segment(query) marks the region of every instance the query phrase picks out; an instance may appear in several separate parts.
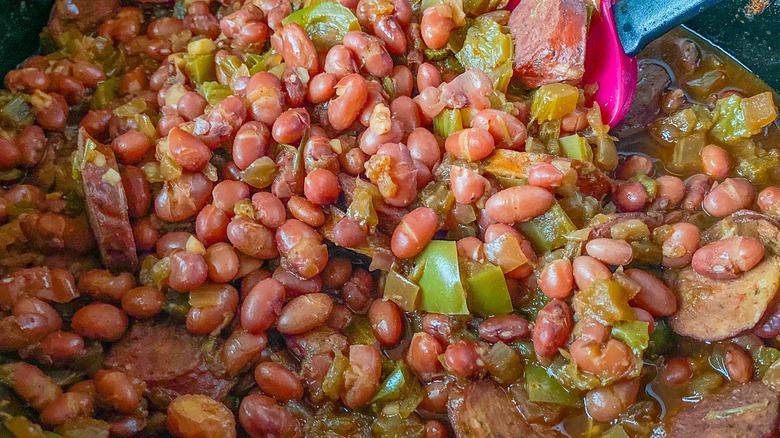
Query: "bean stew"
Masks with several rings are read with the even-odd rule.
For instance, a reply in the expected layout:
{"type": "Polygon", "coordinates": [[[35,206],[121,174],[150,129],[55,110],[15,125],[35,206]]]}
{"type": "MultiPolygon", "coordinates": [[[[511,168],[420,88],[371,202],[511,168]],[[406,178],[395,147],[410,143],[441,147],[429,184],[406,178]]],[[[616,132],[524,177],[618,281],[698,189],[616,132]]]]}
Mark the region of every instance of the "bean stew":
{"type": "Polygon", "coordinates": [[[780,142],[775,93],[727,55],[683,28],[652,42],[640,55],[637,93],[628,115],[611,130],[591,97],[599,85],[582,83],[589,17],[599,10],[593,0],[524,0],[510,12],[506,0],[57,0],[42,39],[42,52],[6,75],[0,106],[0,438],[113,437],[450,437],[763,438],[780,436],[780,142]]]}

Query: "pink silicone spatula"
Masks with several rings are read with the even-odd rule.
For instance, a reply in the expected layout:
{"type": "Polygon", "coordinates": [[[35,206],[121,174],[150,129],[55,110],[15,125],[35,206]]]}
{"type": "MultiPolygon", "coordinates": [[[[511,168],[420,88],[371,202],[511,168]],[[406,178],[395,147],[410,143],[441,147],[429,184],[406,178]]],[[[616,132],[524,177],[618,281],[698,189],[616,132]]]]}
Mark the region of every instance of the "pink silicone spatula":
{"type": "MultiPolygon", "coordinates": [[[[598,84],[598,89],[593,98],[600,106],[604,121],[613,127],[618,124],[630,108],[635,92],[637,77],[637,64],[634,56],[651,41],[722,0],[623,0],[613,5],[613,0],[600,0],[600,13],[592,15],[586,41],[585,70],[583,84],[598,84]]],[[[513,9],[520,0],[510,2],[508,8],[513,9]]]]}

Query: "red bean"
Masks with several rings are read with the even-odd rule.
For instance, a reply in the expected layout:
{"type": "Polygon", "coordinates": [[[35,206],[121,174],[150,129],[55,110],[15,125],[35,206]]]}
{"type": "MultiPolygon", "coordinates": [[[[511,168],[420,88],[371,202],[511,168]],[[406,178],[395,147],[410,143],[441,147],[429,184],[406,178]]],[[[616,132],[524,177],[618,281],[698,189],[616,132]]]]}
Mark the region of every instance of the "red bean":
{"type": "Polygon", "coordinates": [[[349,49],[348,49],[343,45],[336,45],[329,50],[325,58],[324,71],[335,76],[338,80],[350,74],[358,72],[358,67],[349,49]]]}
{"type": "Polygon", "coordinates": [[[305,108],[293,108],[282,113],[273,123],[272,135],[274,139],[279,143],[291,144],[299,141],[304,133],[311,125],[311,120],[309,114],[305,108]]]}
{"type": "Polygon", "coordinates": [[[587,290],[595,280],[611,279],[612,275],[608,268],[601,261],[589,256],[578,256],[573,262],[573,275],[578,288],[581,290],[587,290]]]}
{"type": "Polygon", "coordinates": [[[395,256],[401,258],[412,258],[421,252],[432,239],[436,231],[438,224],[438,217],[434,210],[426,207],[419,207],[406,215],[401,221],[394,231],[391,240],[391,248],[395,256]]]}
{"type": "Polygon", "coordinates": [[[350,74],[339,80],[336,86],[336,97],[331,99],[328,106],[328,120],[333,128],[340,131],[348,128],[356,119],[368,96],[368,89],[365,79],[358,74],[350,74]]]}
{"type": "Polygon", "coordinates": [[[365,241],[369,233],[355,221],[348,217],[344,217],[336,224],[333,230],[333,240],[337,245],[349,248],[353,248],[357,247],[365,241]]]}
{"type": "Polygon", "coordinates": [[[420,409],[435,414],[446,414],[449,391],[450,390],[451,380],[444,378],[446,379],[435,380],[425,384],[424,387],[425,392],[424,397],[419,406],[420,409]]]}
{"type": "Polygon", "coordinates": [[[298,295],[316,293],[320,292],[322,289],[321,278],[317,276],[308,279],[304,279],[280,266],[273,272],[273,278],[277,280],[284,285],[285,289],[292,295],[298,295]]]}
{"type": "Polygon", "coordinates": [[[230,284],[221,284],[205,283],[196,290],[192,292],[189,297],[191,307],[187,315],[186,324],[188,331],[196,335],[206,335],[213,334],[230,324],[236,312],[239,299],[238,292],[230,284]],[[199,302],[201,297],[205,297],[203,303],[199,302]]]}
{"type": "Polygon", "coordinates": [[[307,279],[316,276],[324,269],[328,257],[327,248],[321,244],[322,238],[315,230],[306,224],[296,219],[289,219],[276,232],[276,243],[282,258],[282,265],[293,271],[303,278],[307,279]]]}
{"type": "Polygon", "coordinates": [[[155,214],[160,218],[169,222],[176,222],[184,220],[197,214],[207,203],[210,197],[212,189],[212,183],[202,173],[191,173],[185,172],[179,179],[172,181],[166,181],[161,189],[156,196],[154,206],[155,214]]]}
{"type": "Polygon", "coordinates": [[[386,49],[383,42],[379,38],[360,31],[349,31],[345,36],[343,40],[343,45],[352,52],[355,58],[359,60],[362,68],[368,73],[377,77],[385,77],[390,75],[393,67],[393,61],[386,49]]]}
{"type": "Polygon", "coordinates": [[[375,287],[373,279],[370,273],[363,269],[358,269],[353,271],[352,276],[342,289],[342,294],[344,299],[344,303],[355,313],[365,313],[371,301],[371,293],[375,287]]]}
{"type": "Polygon", "coordinates": [[[689,382],[693,375],[693,371],[690,362],[687,358],[672,358],[665,365],[662,375],[663,380],[667,383],[673,385],[680,385],[689,382]]]}
{"type": "Polygon", "coordinates": [[[560,186],[561,182],[563,181],[564,175],[558,168],[551,164],[542,162],[534,165],[528,170],[528,180],[529,184],[539,187],[549,189],[560,186]]]}
{"type": "Polygon", "coordinates": [[[648,197],[646,189],[641,183],[632,181],[620,184],[615,191],[613,195],[613,201],[620,211],[627,212],[633,212],[641,210],[648,203],[648,197]]]}
{"type": "Polygon", "coordinates": [[[15,137],[14,141],[21,155],[21,162],[23,166],[29,167],[36,166],[43,159],[48,141],[41,127],[35,125],[31,125],[26,128],[19,134],[15,137]]]}
{"type": "Polygon", "coordinates": [[[444,356],[444,362],[449,370],[455,375],[462,378],[468,378],[476,375],[482,371],[484,367],[484,361],[479,346],[476,342],[464,340],[460,340],[448,346],[445,351],[444,356]]]}
{"type": "Polygon", "coordinates": [[[349,351],[349,367],[344,374],[344,389],[342,393],[342,401],[349,409],[357,409],[369,403],[378,387],[381,376],[381,357],[379,352],[371,345],[351,345],[349,351]]]}
{"type": "Polygon", "coordinates": [[[184,250],[173,252],[170,257],[171,270],[168,279],[169,286],[180,292],[189,292],[194,290],[206,281],[208,274],[208,266],[203,257],[199,254],[184,250]]]}
{"type": "Polygon", "coordinates": [[[238,273],[239,269],[239,259],[231,245],[223,242],[219,242],[209,247],[206,252],[205,258],[208,268],[208,276],[214,283],[226,283],[234,279],[238,273]]]}
{"type": "Polygon", "coordinates": [[[69,112],[69,107],[64,97],[57,93],[51,93],[48,95],[49,99],[39,101],[34,100],[32,108],[35,119],[42,128],[49,131],[56,131],[61,129],[66,125],[69,112]]]}
{"type": "Polygon", "coordinates": [[[226,213],[211,204],[207,204],[198,214],[195,224],[195,228],[198,239],[206,246],[212,245],[218,242],[227,240],[227,234],[226,230],[230,220],[226,213]]]}
{"type": "Polygon", "coordinates": [[[757,265],[764,257],[765,249],[762,241],[749,237],[735,236],[711,243],[699,249],[694,253],[691,264],[694,270],[699,274],[712,279],[732,279],[737,278],[757,265]]]}
{"type": "Polygon", "coordinates": [[[746,383],[750,381],[753,375],[753,361],[750,355],[740,347],[734,344],[730,344],[726,349],[724,353],[724,363],[730,379],[742,383],[746,383]]]}
{"type": "Polygon", "coordinates": [[[557,354],[559,349],[563,347],[568,341],[572,328],[571,311],[568,305],[564,302],[558,299],[553,299],[539,311],[533,332],[533,343],[536,354],[541,357],[549,357],[557,354]]]}
{"type": "Polygon", "coordinates": [[[504,111],[493,109],[483,109],[474,116],[471,126],[489,131],[493,138],[497,148],[503,148],[516,149],[520,147],[524,144],[527,137],[527,133],[525,125],[516,117],[504,111]]]}
{"type": "Polygon", "coordinates": [[[123,167],[121,174],[123,186],[127,200],[128,208],[128,213],[131,218],[138,218],[146,216],[151,206],[151,194],[144,174],[142,170],[134,166],[128,165],[123,167]]]}
{"type": "Polygon", "coordinates": [[[120,371],[99,370],[95,376],[94,381],[97,393],[101,400],[117,411],[125,413],[131,413],[139,407],[140,403],[140,399],[130,378],[124,373],[120,371]]]}
{"type": "Polygon", "coordinates": [[[131,316],[138,318],[144,318],[153,316],[159,314],[162,310],[165,301],[165,297],[160,290],[155,287],[142,286],[130,290],[122,296],[122,310],[131,316]]]}
{"type": "Polygon", "coordinates": [[[225,180],[215,185],[212,191],[212,204],[216,207],[224,212],[229,217],[233,217],[235,204],[239,201],[249,198],[250,190],[249,186],[245,183],[241,181],[235,181],[225,180]]]}
{"type": "Polygon", "coordinates": [[[631,301],[632,305],[637,306],[645,310],[654,316],[667,316],[673,314],[677,309],[677,301],[672,291],[660,280],[651,274],[638,269],[628,269],[624,273],[640,286],[640,290],[631,301]]]}
{"type": "Polygon", "coordinates": [[[285,295],[285,290],[281,283],[271,277],[260,282],[252,288],[241,306],[241,325],[250,333],[257,334],[263,332],[272,326],[277,316],[281,313],[285,295]]]}
{"type": "Polygon", "coordinates": [[[244,170],[250,166],[257,159],[265,155],[270,134],[268,129],[263,123],[251,121],[241,126],[237,133],[233,143],[232,154],[235,163],[239,169],[244,170]]]}
{"type": "Polygon", "coordinates": [[[630,263],[633,258],[633,249],[627,241],[608,238],[597,238],[591,240],[586,244],[585,248],[588,255],[597,259],[608,265],[624,265],[630,263]]]}
{"type": "Polygon", "coordinates": [[[21,153],[18,147],[12,142],[8,140],[0,138],[0,168],[9,169],[13,168],[20,164],[22,159],[21,153]]]}
{"type": "Polygon", "coordinates": [[[487,184],[487,179],[474,170],[459,166],[452,166],[450,171],[451,189],[456,200],[462,204],[470,204],[476,201],[482,197],[485,191],[487,184]]]}
{"type": "Polygon", "coordinates": [[[421,91],[429,87],[438,87],[442,82],[441,76],[437,68],[432,64],[425,62],[418,67],[417,74],[417,89],[421,91]]]}
{"type": "Polygon", "coordinates": [[[252,202],[255,209],[255,217],[265,226],[269,228],[275,229],[281,226],[286,219],[286,210],[280,199],[268,192],[257,192],[252,197],[252,202]]]}
{"type": "Polygon", "coordinates": [[[263,362],[257,366],[254,372],[254,377],[262,391],[282,402],[293,400],[300,400],[303,396],[303,386],[299,378],[291,371],[287,368],[279,364],[272,362],[263,362]]]}
{"type": "Polygon", "coordinates": [[[133,275],[127,272],[123,272],[116,276],[112,275],[108,270],[94,269],[82,274],[78,280],[78,290],[97,299],[120,301],[127,292],[135,286],[135,280],[133,275]]]}
{"type": "Polygon", "coordinates": [[[382,145],[366,164],[366,174],[378,187],[380,192],[388,204],[398,207],[408,206],[414,200],[417,191],[416,184],[416,178],[412,178],[416,169],[414,162],[409,151],[404,145],[396,143],[387,143],[382,145]]]}
{"type": "Polygon", "coordinates": [[[75,333],[60,331],[54,331],[46,336],[41,342],[39,347],[43,355],[50,360],[55,361],[64,361],[74,359],[84,354],[85,350],[84,341],[82,337],[75,333]]]}
{"type": "Polygon", "coordinates": [[[411,70],[406,65],[398,65],[393,68],[391,76],[395,91],[398,96],[412,96],[414,79],[411,70]]]}
{"type": "Polygon", "coordinates": [[[686,193],[681,204],[681,207],[686,210],[691,210],[691,211],[700,209],[705,196],[710,189],[712,182],[711,178],[704,174],[695,174],[686,180],[685,183],[686,193]]]}
{"type": "Polygon", "coordinates": [[[503,315],[490,317],[486,319],[479,324],[478,331],[480,338],[488,342],[495,343],[499,342],[510,343],[525,337],[531,334],[530,325],[528,321],[520,316],[513,314],[503,315]]]}
{"type": "Polygon", "coordinates": [[[452,134],[446,139],[445,146],[446,150],[451,153],[456,157],[469,161],[478,161],[487,157],[495,148],[494,140],[490,132],[484,129],[476,128],[467,128],[452,134]]]}
{"type": "Polygon", "coordinates": [[[198,137],[190,133],[179,128],[173,128],[168,135],[169,143],[169,151],[172,159],[186,170],[195,171],[199,171],[207,164],[211,157],[211,150],[198,137]]]}
{"type": "Polygon", "coordinates": [[[126,314],[119,309],[111,305],[102,303],[93,303],[79,309],[74,315],[71,324],[74,331],[78,334],[85,337],[96,339],[100,341],[115,341],[120,338],[127,328],[128,324],[128,319],[126,314]]]}
{"type": "Polygon", "coordinates": [[[637,174],[642,174],[648,176],[652,176],[654,169],[654,165],[652,160],[649,156],[642,154],[631,154],[622,162],[618,166],[615,170],[615,175],[616,179],[627,181],[628,180],[637,174]]]}
{"type": "Polygon", "coordinates": [[[341,191],[338,178],[333,173],[328,170],[322,169],[318,169],[306,175],[304,186],[304,195],[313,203],[319,205],[325,205],[330,204],[336,201],[341,191]]]}
{"type": "Polygon", "coordinates": [[[574,284],[574,280],[572,263],[567,259],[561,259],[550,263],[545,266],[540,275],[538,281],[538,285],[544,294],[551,298],[556,298],[563,299],[570,295],[574,284]]]}
{"type": "Polygon", "coordinates": [[[715,145],[711,144],[704,147],[701,151],[702,166],[705,172],[713,178],[722,178],[729,174],[731,166],[731,161],[728,152],[715,145]]]}
{"type": "Polygon", "coordinates": [[[192,91],[188,91],[180,97],[176,105],[178,114],[186,120],[192,120],[204,114],[205,109],[208,104],[205,98],[196,92],[192,91]]]}
{"type": "Polygon", "coordinates": [[[242,399],[239,409],[239,422],[248,435],[252,438],[264,438],[270,436],[274,436],[294,438],[303,438],[304,435],[303,430],[298,420],[290,413],[288,409],[277,404],[272,398],[258,394],[250,394],[242,399]]]}
{"type": "Polygon", "coordinates": [[[221,347],[220,357],[225,366],[226,371],[232,375],[236,374],[246,365],[258,357],[267,344],[267,338],[265,333],[254,335],[249,333],[239,326],[232,332],[230,336],[221,347]]]}
{"type": "MultiPolygon", "coordinates": [[[[188,394],[176,397],[168,406],[166,420],[167,431],[174,436],[185,438],[216,437],[232,438],[236,436],[235,416],[225,405],[205,395],[197,394],[188,394]]],[[[253,430],[242,420],[241,422],[253,438],[259,435],[252,435],[253,430]]],[[[242,401],[241,407],[245,406],[242,401]]],[[[248,396],[244,401],[252,396],[248,396]]]]}
{"type": "Polygon", "coordinates": [[[661,209],[674,208],[678,206],[685,196],[685,187],[683,181],[677,177],[669,175],[665,175],[655,179],[657,186],[655,204],[661,209]]]}
{"type": "Polygon", "coordinates": [[[62,394],[47,404],[40,413],[40,421],[44,426],[51,427],[60,425],[80,416],[84,416],[88,417],[94,414],[94,400],[92,396],[84,393],[76,392],[67,392],[62,394]]]}
{"type": "Polygon", "coordinates": [[[664,241],[662,245],[663,260],[662,262],[664,267],[675,268],[681,268],[689,264],[695,251],[699,248],[700,242],[700,229],[691,223],[684,222],[680,222],[672,225],[672,233],[664,241]]]}
{"type": "Polygon", "coordinates": [[[93,88],[97,86],[102,81],[106,79],[102,67],[85,61],[75,61],[73,64],[73,77],[82,82],[85,86],[93,88]]]}
{"type": "Polygon", "coordinates": [[[448,4],[441,4],[428,7],[423,12],[420,24],[422,38],[428,48],[435,49],[439,49],[444,47],[449,40],[451,31],[456,27],[453,17],[454,13],[452,7],[448,4]]]}
{"type": "Polygon", "coordinates": [[[585,407],[587,412],[590,417],[598,421],[610,422],[614,419],[628,408],[636,399],[639,391],[640,383],[639,379],[634,379],[617,383],[611,385],[590,390],[585,397],[585,407]]]}
{"type": "Polygon", "coordinates": [[[282,310],[277,321],[277,328],[281,333],[290,334],[299,334],[312,329],[320,325],[326,321],[333,307],[333,303],[331,299],[328,295],[320,293],[299,296],[290,301],[282,310]]]}
{"type": "Polygon", "coordinates": [[[761,191],[757,199],[757,203],[762,213],[769,214],[777,214],[780,206],[780,187],[772,186],[761,191]]]}
{"type": "Polygon", "coordinates": [[[403,328],[403,324],[398,306],[394,302],[377,299],[372,302],[368,309],[367,315],[375,336],[378,341],[385,345],[392,345],[398,342],[401,336],[403,328]]]}
{"type": "Polygon", "coordinates": [[[721,183],[714,183],[711,189],[703,199],[702,206],[706,212],[715,217],[725,217],[735,212],[748,207],[752,204],[755,197],[755,189],[750,182],[742,178],[727,178],[721,183]]]}
{"type": "Polygon", "coordinates": [[[323,287],[327,289],[339,289],[349,280],[352,274],[352,265],[348,259],[340,257],[330,257],[325,268],[321,274],[323,287]]]}
{"type": "Polygon", "coordinates": [[[444,349],[438,341],[427,332],[414,333],[406,354],[406,360],[413,372],[426,382],[431,380],[442,372],[442,366],[439,361],[438,356],[444,353],[444,349]]]}
{"type": "Polygon", "coordinates": [[[505,189],[500,191],[489,198],[485,206],[485,210],[489,217],[501,223],[511,224],[518,222],[523,222],[544,214],[551,206],[555,198],[549,191],[535,186],[518,186],[505,189]]]}
{"type": "Polygon", "coordinates": [[[246,96],[250,103],[250,113],[255,120],[262,122],[267,125],[273,125],[274,121],[283,113],[284,98],[284,94],[280,80],[272,74],[267,72],[259,72],[251,77],[246,89],[246,96]]]}
{"type": "Polygon", "coordinates": [[[230,242],[236,249],[252,257],[265,260],[274,258],[278,256],[278,252],[274,240],[274,235],[272,231],[260,224],[256,223],[249,219],[244,217],[236,217],[228,224],[227,231],[227,235],[230,242]]]}
{"type": "Polygon", "coordinates": [[[315,76],[319,69],[318,58],[314,45],[304,29],[294,21],[286,24],[279,32],[282,42],[281,54],[287,66],[292,68],[299,67],[306,69],[310,77],[315,76]]]}

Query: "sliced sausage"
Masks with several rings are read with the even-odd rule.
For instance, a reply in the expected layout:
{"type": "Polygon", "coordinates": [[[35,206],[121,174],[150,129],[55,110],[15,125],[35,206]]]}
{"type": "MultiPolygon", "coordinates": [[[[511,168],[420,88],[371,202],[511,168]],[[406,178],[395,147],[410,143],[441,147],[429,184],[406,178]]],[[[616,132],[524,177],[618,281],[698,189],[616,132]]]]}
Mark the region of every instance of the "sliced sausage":
{"type": "Polygon", "coordinates": [[[558,82],[579,83],[584,73],[585,41],[587,26],[587,13],[584,1],[578,0],[523,0],[512,12],[509,22],[510,31],[515,43],[514,69],[526,86],[534,88],[547,84],[558,82]]]}
{"type": "Polygon", "coordinates": [[[528,423],[513,403],[507,392],[495,383],[487,380],[470,382],[465,388],[452,386],[447,405],[448,416],[457,437],[462,438],[511,437],[539,438],[563,437],[558,433],[547,429],[543,431],[528,423]]]}
{"type": "Polygon", "coordinates": [[[760,382],[753,382],[743,385],[733,384],[726,387],[718,393],[692,405],[675,416],[668,425],[668,438],[707,437],[730,438],[766,438],[778,436],[778,416],[780,415],[778,403],[778,394],[760,382]]]}
{"type": "Polygon", "coordinates": [[[638,132],[654,122],[661,112],[662,99],[664,94],[672,82],[671,76],[666,67],[654,61],[644,60],[638,63],[637,85],[635,95],[629,110],[619,125],[614,130],[620,136],[626,136],[638,132]]]}
{"type": "Polygon", "coordinates": [[[764,260],[738,278],[731,280],[718,280],[705,277],[697,273],[689,266],[677,271],[669,270],[665,271],[665,280],[678,298],[679,310],[670,318],[672,328],[679,334],[707,341],[715,341],[728,338],[755,327],[762,318],[780,286],[780,256],[777,251],[777,242],[780,242],[780,230],[771,221],[738,213],[714,225],[703,234],[702,238],[707,243],[719,240],[728,235],[736,235],[757,238],[765,244],[767,251],[764,260]]]}
{"type": "Polygon", "coordinates": [[[89,135],[84,128],[80,128],[78,136],[78,156],[80,163],[79,169],[81,173],[90,223],[101,253],[104,265],[113,270],[135,270],[138,262],[134,237],[129,218],[127,200],[114,153],[110,147],[100,144],[89,135]]]}

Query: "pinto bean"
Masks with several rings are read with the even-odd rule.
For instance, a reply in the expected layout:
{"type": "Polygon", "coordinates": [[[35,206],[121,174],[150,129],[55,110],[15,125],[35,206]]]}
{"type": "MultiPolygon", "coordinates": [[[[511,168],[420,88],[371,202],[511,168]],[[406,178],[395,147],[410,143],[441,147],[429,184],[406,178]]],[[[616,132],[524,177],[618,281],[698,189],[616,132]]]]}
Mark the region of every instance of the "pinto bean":
{"type": "Polygon", "coordinates": [[[501,342],[510,343],[525,337],[531,334],[530,323],[524,318],[513,313],[508,315],[503,315],[490,317],[486,319],[479,324],[478,331],[480,338],[488,342],[494,343],[501,342]]]}
{"type": "Polygon", "coordinates": [[[536,354],[541,357],[549,357],[555,355],[567,342],[571,333],[572,327],[572,322],[571,311],[568,305],[564,302],[558,299],[553,299],[539,311],[533,332],[533,343],[536,354]]]}
{"type": "Polygon", "coordinates": [[[314,293],[300,296],[295,298],[288,303],[282,310],[277,321],[277,328],[281,333],[290,334],[299,334],[312,329],[320,325],[326,321],[333,307],[333,303],[331,299],[328,295],[320,293],[314,293]]]}
{"type": "Polygon", "coordinates": [[[348,128],[356,119],[368,96],[368,89],[365,79],[358,74],[349,74],[341,79],[336,85],[336,97],[331,99],[328,108],[328,120],[333,128],[340,131],[348,128]]]}
{"type": "Polygon", "coordinates": [[[561,259],[547,264],[543,269],[538,279],[538,285],[544,294],[551,298],[556,298],[563,299],[570,295],[574,284],[574,280],[572,263],[567,259],[561,259]]]}
{"type": "Polygon", "coordinates": [[[402,317],[397,305],[391,301],[385,301],[381,299],[377,299],[372,302],[368,309],[367,315],[376,339],[381,343],[385,345],[392,345],[398,342],[401,336],[403,328],[402,317]]]}
{"type": "Polygon", "coordinates": [[[544,189],[533,186],[518,186],[505,189],[500,191],[489,198],[485,206],[485,211],[489,217],[501,223],[512,224],[516,222],[523,222],[544,214],[551,206],[555,199],[552,193],[544,189]]]}
{"type": "Polygon", "coordinates": [[[755,189],[750,182],[742,178],[727,178],[721,183],[714,183],[711,189],[703,199],[702,206],[706,212],[715,217],[725,217],[735,212],[748,207],[752,204],[756,194],[755,189]]]}
{"type": "Polygon", "coordinates": [[[657,185],[656,196],[654,203],[659,209],[669,209],[677,207],[683,199],[685,195],[685,187],[683,181],[677,177],[669,175],[664,175],[655,180],[657,185]]]}
{"type": "Polygon", "coordinates": [[[664,267],[675,268],[681,268],[689,264],[695,251],[699,248],[700,242],[700,229],[691,223],[684,222],[680,222],[672,225],[672,232],[662,244],[662,248],[663,258],[662,263],[664,267]]]}
{"type": "Polygon", "coordinates": [[[421,252],[433,238],[438,226],[438,217],[434,210],[426,207],[420,207],[405,215],[394,231],[391,240],[391,248],[395,256],[401,258],[412,258],[421,252]]]}
{"type": "Polygon", "coordinates": [[[579,368],[592,374],[619,377],[625,375],[630,369],[633,362],[633,353],[627,344],[615,339],[609,339],[608,327],[592,319],[588,319],[584,323],[580,337],[572,343],[569,349],[572,358],[579,368]]]}
{"type": "Polygon", "coordinates": [[[359,60],[362,68],[370,74],[379,77],[385,77],[391,74],[393,66],[393,62],[382,41],[378,38],[361,31],[349,31],[345,36],[343,40],[343,45],[352,52],[353,56],[359,60]]]}
{"type": "Polygon", "coordinates": [[[671,290],[660,280],[651,274],[647,272],[637,269],[628,269],[624,273],[640,286],[640,290],[631,301],[632,304],[648,312],[654,316],[667,316],[673,314],[677,309],[677,303],[676,298],[671,290]]]}
{"type": "Polygon", "coordinates": [[[598,421],[603,421],[607,422],[614,419],[623,412],[636,400],[640,386],[639,378],[626,381],[617,383],[604,387],[597,388],[589,391],[585,397],[585,407],[589,416],[598,421]]]}
{"type": "Polygon", "coordinates": [[[633,249],[627,241],[608,238],[598,238],[590,240],[586,245],[585,248],[588,255],[597,259],[609,265],[624,265],[630,263],[633,258],[633,249]]]}
{"type": "Polygon", "coordinates": [[[759,240],[749,237],[735,236],[711,243],[697,250],[693,255],[691,263],[694,270],[701,275],[714,279],[732,279],[737,278],[754,267],[763,259],[765,251],[764,245],[759,240]]]}
{"type": "Polygon", "coordinates": [[[301,399],[303,396],[303,386],[299,378],[291,371],[282,365],[272,362],[263,362],[255,368],[254,375],[259,387],[265,393],[273,397],[282,402],[301,399]]]}
{"type": "Polygon", "coordinates": [[[242,399],[239,409],[239,421],[242,427],[251,438],[263,438],[269,436],[274,436],[294,438],[304,438],[303,430],[297,418],[286,408],[276,403],[273,398],[258,394],[250,394],[242,399]]]}
{"type": "Polygon", "coordinates": [[[714,178],[723,178],[728,174],[731,168],[731,160],[729,154],[723,149],[715,145],[710,144],[704,147],[701,151],[702,167],[707,174],[714,178]]]}

